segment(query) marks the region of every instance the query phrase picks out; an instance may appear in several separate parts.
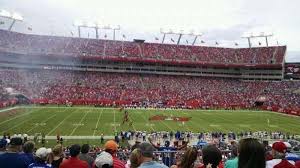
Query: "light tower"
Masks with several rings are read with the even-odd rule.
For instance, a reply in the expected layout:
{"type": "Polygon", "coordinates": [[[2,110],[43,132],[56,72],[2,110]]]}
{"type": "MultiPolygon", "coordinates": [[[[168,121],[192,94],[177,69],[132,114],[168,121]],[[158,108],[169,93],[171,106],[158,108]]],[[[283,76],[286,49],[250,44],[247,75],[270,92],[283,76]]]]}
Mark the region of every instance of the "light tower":
{"type": "Polygon", "coordinates": [[[75,21],[73,25],[77,27],[78,29],[78,36],[81,37],[81,28],[85,27],[86,28],[90,28],[95,29],[96,37],[96,39],[99,39],[99,31],[97,30],[101,29],[108,30],[113,30],[113,40],[115,40],[116,32],[118,30],[120,30],[120,25],[115,26],[107,25],[101,25],[101,23],[99,22],[93,22],[79,21],[75,21]]]}
{"type": "Polygon", "coordinates": [[[194,32],[194,30],[191,30],[190,34],[187,35],[195,36],[194,40],[193,41],[192,46],[194,46],[197,40],[197,38],[202,36],[204,34],[199,32],[194,32]]]}
{"type": "Polygon", "coordinates": [[[241,38],[246,38],[248,40],[249,48],[253,47],[252,46],[251,41],[251,39],[260,38],[265,38],[267,48],[269,46],[268,42],[268,38],[273,36],[273,34],[267,34],[264,32],[262,32],[258,35],[253,35],[253,33],[252,33],[249,35],[244,36],[241,38]]]}
{"type": "Polygon", "coordinates": [[[174,31],[171,29],[170,29],[167,31],[165,31],[165,30],[161,28],[160,31],[161,35],[162,33],[163,35],[162,43],[164,43],[165,38],[167,34],[179,35],[177,42],[177,45],[181,44],[180,43],[180,41],[183,35],[188,35],[195,36],[194,40],[193,41],[192,45],[194,45],[198,37],[202,36],[202,34],[200,33],[194,33],[194,32],[192,29],[189,33],[185,33],[185,31],[184,30],[174,31]]]}
{"type": "Polygon", "coordinates": [[[9,12],[5,10],[1,10],[0,13],[0,17],[6,18],[12,20],[12,22],[9,27],[8,29],[10,32],[14,24],[18,21],[22,22],[23,21],[23,17],[19,14],[14,12],[14,13],[9,12]]]}
{"type": "Polygon", "coordinates": [[[120,25],[110,26],[112,25],[108,25],[101,27],[98,29],[108,30],[112,30],[113,32],[113,41],[114,39],[115,41],[116,31],[121,29],[120,25]]]}

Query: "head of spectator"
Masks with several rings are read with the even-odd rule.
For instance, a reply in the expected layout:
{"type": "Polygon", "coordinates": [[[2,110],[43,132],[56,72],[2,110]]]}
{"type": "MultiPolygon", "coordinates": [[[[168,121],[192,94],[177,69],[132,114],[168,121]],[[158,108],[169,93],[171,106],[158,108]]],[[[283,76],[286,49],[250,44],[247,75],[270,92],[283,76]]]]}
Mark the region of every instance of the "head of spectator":
{"type": "Polygon", "coordinates": [[[83,144],[81,147],[81,152],[79,156],[79,159],[86,162],[91,166],[89,167],[92,167],[94,163],[94,158],[92,158],[89,154],[90,149],[90,145],[88,144],[83,144]]]}
{"type": "Polygon", "coordinates": [[[192,147],[191,147],[187,149],[181,159],[179,165],[178,163],[179,167],[184,168],[193,168],[194,166],[194,162],[196,161],[198,154],[198,152],[196,148],[192,147]]]}
{"type": "Polygon", "coordinates": [[[6,139],[1,139],[0,142],[0,152],[5,152],[6,151],[7,141],[6,139]]]}
{"type": "Polygon", "coordinates": [[[35,144],[35,143],[31,141],[28,141],[24,143],[23,148],[23,152],[26,153],[33,153],[34,152],[35,144]]]}
{"type": "Polygon", "coordinates": [[[124,162],[123,162],[116,157],[117,152],[118,148],[118,147],[117,143],[113,140],[110,140],[106,142],[104,146],[106,152],[112,155],[113,159],[113,163],[114,167],[119,167],[124,168],[125,166],[124,162]]]}
{"type": "Polygon", "coordinates": [[[239,155],[238,168],[264,168],[266,167],[265,154],[264,147],[257,139],[251,138],[246,138],[248,139],[244,139],[240,140],[238,150],[239,155]]]}
{"type": "Polygon", "coordinates": [[[153,145],[152,145],[149,143],[145,142],[140,144],[139,148],[141,152],[141,161],[143,162],[152,161],[153,157],[153,153],[155,149],[154,149],[153,145]]]}
{"type": "Polygon", "coordinates": [[[23,141],[21,137],[14,137],[12,138],[11,139],[8,147],[8,151],[13,152],[21,152],[22,150],[23,141]]]}
{"type": "Polygon", "coordinates": [[[55,146],[54,147],[52,150],[52,152],[49,156],[49,159],[48,160],[54,168],[59,167],[61,163],[63,160],[64,156],[63,152],[63,148],[61,144],[59,144],[55,146]]]}
{"type": "Polygon", "coordinates": [[[134,149],[131,153],[129,160],[130,160],[130,168],[136,168],[140,166],[141,162],[141,150],[139,148],[135,148],[137,149],[134,149]]]}
{"type": "Polygon", "coordinates": [[[75,145],[71,145],[69,149],[70,153],[70,156],[73,157],[77,157],[80,153],[81,148],[79,144],[73,144],[75,145]]]}
{"type": "Polygon", "coordinates": [[[40,148],[36,151],[35,156],[36,154],[36,161],[40,163],[45,163],[47,161],[48,157],[48,156],[52,151],[52,150],[48,148],[48,149],[44,147],[41,148],[40,148]]]}
{"type": "Polygon", "coordinates": [[[98,168],[112,168],[113,166],[113,159],[111,155],[112,154],[110,154],[107,152],[104,151],[100,153],[96,158],[95,163],[95,167],[98,168]]]}
{"type": "Polygon", "coordinates": [[[287,150],[287,148],[284,142],[278,141],[280,142],[277,142],[273,143],[272,148],[272,153],[273,159],[284,159],[286,154],[285,154],[287,150]]]}
{"type": "Polygon", "coordinates": [[[83,154],[87,154],[89,152],[90,148],[89,144],[83,144],[81,147],[81,153],[83,154]]]}
{"type": "Polygon", "coordinates": [[[286,152],[289,153],[291,152],[292,148],[291,144],[288,142],[284,142],[284,143],[286,146],[287,147],[286,152]]]}
{"type": "Polygon", "coordinates": [[[168,141],[165,141],[165,147],[169,147],[170,145],[170,141],[166,140],[168,141]]]}
{"type": "Polygon", "coordinates": [[[118,147],[117,143],[113,140],[110,140],[106,142],[104,146],[106,152],[110,153],[112,156],[115,156],[117,152],[118,148],[118,147]]]}
{"type": "Polygon", "coordinates": [[[202,157],[204,165],[206,166],[210,165],[211,167],[212,168],[217,168],[220,163],[222,159],[222,155],[220,150],[214,145],[207,145],[209,146],[205,146],[202,150],[202,157]]]}
{"type": "Polygon", "coordinates": [[[63,155],[63,148],[61,144],[59,144],[55,146],[54,147],[52,151],[54,157],[62,157],[63,155]]]}
{"type": "Polygon", "coordinates": [[[239,145],[235,144],[231,146],[231,150],[232,158],[234,158],[238,156],[238,146],[239,145]]]}
{"type": "Polygon", "coordinates": [[[23,148],[23,152],[25,153],[22,153],[22,155],[24,158],[28,163],[32,163],[35,162],[35,158],[33,152],[34,152],[35,144],[35,143],[31,141],[28,141],[24,143],[23,148]]]}

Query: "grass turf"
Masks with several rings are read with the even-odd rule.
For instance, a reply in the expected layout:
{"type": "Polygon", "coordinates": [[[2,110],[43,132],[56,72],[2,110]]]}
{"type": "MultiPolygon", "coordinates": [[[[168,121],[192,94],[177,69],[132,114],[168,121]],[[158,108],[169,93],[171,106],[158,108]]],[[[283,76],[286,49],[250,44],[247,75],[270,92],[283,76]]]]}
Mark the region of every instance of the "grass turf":
{"type": "MultiPolygon", "coordinates": [[[[114,130],[120,131],[123,130],[145,130],[149,132],[154,131],[175,131],[180,130],[185,131],[202,132],[221,131],[226,132],[233,131],[237,132],[246,131],[280,131],[293,134],[300,134],[300,130],[299,117],[288,116],[272,112],[241,110],[165,110],[143,109],[128,109],[129,113],[129,119],[133,121],[133,125],[126,124],[122,125],[123,113],[117,109],[111,108],[79,107],[56,107],[52,106],[38,107],[27,106],[18,108],[23,111],[14,115],[2,115],[0,119],[0,133],[3,134],[4,132],[12,134],[17,133],[25,133],[32,136],[36,133],[42,133],[55,136],[58,133],[63,136],[90,136],[103,134],[108,135],[113,135],[114,130]],[[191,120],[184,123],[172,121],[149,121],[148,118],[155,115],[163,115],[181,117],[191,117],[191,120]]],[[[0,113],[7,113],[7,111],[3,111],[0,113]]]]}

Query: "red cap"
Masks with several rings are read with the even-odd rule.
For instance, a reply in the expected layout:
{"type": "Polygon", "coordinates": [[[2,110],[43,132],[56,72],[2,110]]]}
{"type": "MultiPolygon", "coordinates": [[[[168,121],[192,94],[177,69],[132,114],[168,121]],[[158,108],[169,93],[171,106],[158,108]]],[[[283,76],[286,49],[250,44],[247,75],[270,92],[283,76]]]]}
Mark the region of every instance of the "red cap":
{"type": "Polygon", "coordinates": [[[286,145],[282,142],[275,142],[274,144],[273,142],[272,149],[273,149],[278,152],[283,153],[285,153],[287,149],[286,145]]]}

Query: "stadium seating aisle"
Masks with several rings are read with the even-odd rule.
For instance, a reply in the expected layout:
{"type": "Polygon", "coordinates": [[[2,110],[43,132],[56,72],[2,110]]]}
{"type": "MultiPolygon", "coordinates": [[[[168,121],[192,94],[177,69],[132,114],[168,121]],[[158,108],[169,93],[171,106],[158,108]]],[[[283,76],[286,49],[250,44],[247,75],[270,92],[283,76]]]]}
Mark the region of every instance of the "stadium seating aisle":
{"type": "MultiPolygon", "coordinates": [[[[265,97],[263,109],[270,110],[299,115],[300,109],[300,95],[294,91],[299,89],[300,85],[300,81],[242,81],[227,79],[218,79],[176,76],[161,76],[149,75],[127,74],[87,72],[59,71],[43,70],[0,70],[1,88],[11,88],[23,94],[31,99],[34,103],[49,104],[64,104],[68,101],[74,104],[82,104],[111,106],[116,105],[120,106],[137,107],[145,106],[156,107],[183,108],[223,108],[227,109],[238,108],[252,108],[259,97],[265,97]]],[[[0,102],[4,101],[3,94],[0,98],[0,102]]]]}

